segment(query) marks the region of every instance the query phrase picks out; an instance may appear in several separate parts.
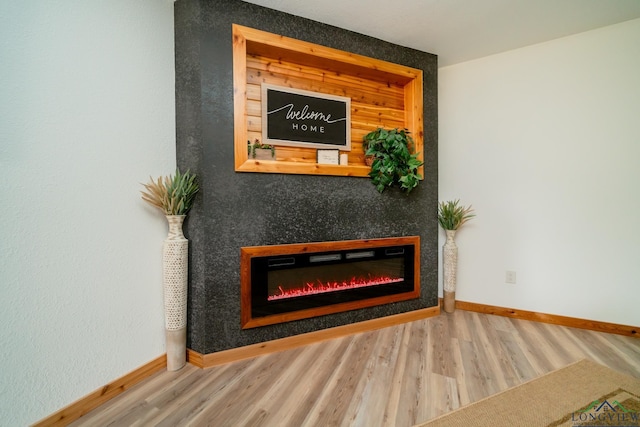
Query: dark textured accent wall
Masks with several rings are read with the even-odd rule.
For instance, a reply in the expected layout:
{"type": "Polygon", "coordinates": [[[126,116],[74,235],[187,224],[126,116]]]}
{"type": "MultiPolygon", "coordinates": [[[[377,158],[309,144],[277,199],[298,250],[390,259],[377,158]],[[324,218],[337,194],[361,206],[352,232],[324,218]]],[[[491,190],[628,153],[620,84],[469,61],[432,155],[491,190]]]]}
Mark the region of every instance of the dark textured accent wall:
{"type": "Polygon", "coordinates": [[[182,170],[190,169],[199,175],[201,190],[184,227],[190,242],[190,263],[188,324],[188,347],[205,354],[318,330],[420,309],[437,305],[438,231],[437,217],[437,57],[432,55],[324,24],[235,0],[177,0],[175,7],[177,161],[182,170]],[[232,23],[424,70],[424,140],[425,180],[409,195],[393,190],[379,194],[367,178],[251,173],[235,173],[234,166],[232,23]],[[239,253],[241,247],[247,246],[404,236],[419,235],[421,239],[421,295],[419,299],[247,330],[240,329],[240,296],[239,253]]]}

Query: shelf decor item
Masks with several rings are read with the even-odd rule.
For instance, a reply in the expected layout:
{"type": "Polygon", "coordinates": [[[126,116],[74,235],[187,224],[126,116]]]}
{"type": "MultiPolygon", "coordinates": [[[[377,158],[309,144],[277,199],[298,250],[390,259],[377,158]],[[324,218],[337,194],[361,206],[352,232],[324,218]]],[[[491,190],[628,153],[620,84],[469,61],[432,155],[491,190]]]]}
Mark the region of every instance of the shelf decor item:
{"type": "Polygon", "coordinates": [[[456,232],[462,225],[475,216],[471,206],[467,207],[459,205],[459,199],[454,201],[440,202],[438,208],[438,221],[441,227],[445,230],[446,236],[446,241],[443,247],[443,281],[444,311],[450,313],[455,312],[455,301],[456,281],[457,261],[458,249],[454,239],[456,232]]]}
{"type": "Polygon", "coordinates": [[[317,149],[316,152],[316,163],[320,164],[324,164],[339,165],[340,163],[340,154],[339,150],[335,149],[317,149]]]}
{"type": "Polygon", "coordinates": [[[141,191],[143,200],[163,211],[167,219],[169,227],[168,235],[163,244],[163,287],[165,318],[167,364],[167,370],[174,371],[181,369],[186,363],[187,298],[188,286],[188,242],[183,233],[182,226],[187,213],[191,208],[199,188],[195,176],[188,171],[182,175],[177,168],[175,175],[160,177],[143,185],[147,191],[141,191]]]}
{"type": "Polygon", "coordinates": [[[257,160],[275,160],[275,146],[269,144],[265,144],[261,143],[258,139],[254,139],[256,140],[252,143],[248,140],[248,153],[250,158],[257,160]]]}

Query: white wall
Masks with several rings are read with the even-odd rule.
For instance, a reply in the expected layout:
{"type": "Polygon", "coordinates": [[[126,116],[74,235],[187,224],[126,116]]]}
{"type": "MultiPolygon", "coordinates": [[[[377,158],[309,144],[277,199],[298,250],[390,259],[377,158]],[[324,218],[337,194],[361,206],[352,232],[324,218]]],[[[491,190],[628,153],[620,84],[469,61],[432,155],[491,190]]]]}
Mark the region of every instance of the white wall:
{"type": "MultiPolygon", "coordinates": [[[[478,216],[458,232],[459,262],[457,299],[466,301],[636,326],[640,325],[640,124],[640,19],[440,69],[439,74],[439,190],[440,200],[461,199],[462,204],[474,206],[478,216]],[[516,285],[505,284],[505,270],[517,271],[516,285]]],[[[445,243],[442,231],[440,244],[445,243]]]]}
{"type": "Polygon", "coordinates": [[[167,174],[175,169],[175,141],[173,0],[49,0],[0,2],[0,196],[0,361],[0,426],[15,426],[35,422],[164,353],[161,276],[161,247],[167,228],[164,217],[142,202],[138,192],[149,177],[167,174]]]}

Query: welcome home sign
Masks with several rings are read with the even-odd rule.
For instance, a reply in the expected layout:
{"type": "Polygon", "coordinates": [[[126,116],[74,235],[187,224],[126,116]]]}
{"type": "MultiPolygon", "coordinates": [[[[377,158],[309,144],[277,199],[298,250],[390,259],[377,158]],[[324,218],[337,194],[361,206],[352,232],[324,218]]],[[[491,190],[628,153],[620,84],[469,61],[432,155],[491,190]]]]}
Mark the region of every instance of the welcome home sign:
{"type": "Polygon", "coordinates": [[[278,145],[319,148],[330,148],[345,151],[351,151],[350,124],[350,98],[271,85],[262,83],[262,127],[263,143],[278,145]]]}

